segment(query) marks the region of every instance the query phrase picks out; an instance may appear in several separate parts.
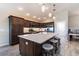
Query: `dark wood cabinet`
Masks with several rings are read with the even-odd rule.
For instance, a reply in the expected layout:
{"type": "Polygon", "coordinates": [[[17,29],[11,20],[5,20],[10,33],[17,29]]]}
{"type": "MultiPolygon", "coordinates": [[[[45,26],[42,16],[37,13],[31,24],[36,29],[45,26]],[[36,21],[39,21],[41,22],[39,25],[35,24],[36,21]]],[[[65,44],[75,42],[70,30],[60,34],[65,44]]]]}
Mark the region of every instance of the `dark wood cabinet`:
{"type": "Polygon", "coordinates": [[[35,22],[31,21],[27,22],[29,23],[29,27],[33,27],[38,28],[41,26],[39,25],[40,23],[35,22]]]}
{"type": "Polygon", "coordinates": [[[25,40],[27,39],[19,38],[20,39],[19,42],[20,40],[19,45],[20,54],[24,56],[37,56],[41,55],[42,51],[41,45],[33,42],[31,41],[25,40]]]}
{"type": "Polygon", "coordinates": [[[16,17],[12,16],[9,16],[9,41],[10,45],[13,45],[19,43],[18,35],[22,34],[23,32],[23,26],[22,22],[23,18],[16,17]]]}
{"type": "Polygon", "coordinates": [[[30,27],[28,28],[32,27],[37,28],[41,28],[50,27],[48,26],[53,25],[54,28],[54,22],[44,23],[40,23],[27,20],[26,20],[23,18],[10,15],[9,18],[9,39],[10,45],[13,45],[19,43],[18,35],[23,34],[24,34],[23,31],[24,26],[25,27],[30,27]]]}
{"type": "Polygon", "coordinates": [[[33,48],[33,54],[34,56],[38,56],[42,55],[42,48],[40,44],[34,43],[33,48]]]}
{"type": "Polygon", "coordinates": [[[29,51],[24,47],[26,47],[25,42],[25,40],[21,40],[21,39],[20,37],[19,44],[20,42],[19,46],[19,50],[21,55],[28,55],[25,53],[29,51]],[[25,52],[23,51],[26,50],[25,52]],[[21,50],[21,48],[22,48],[22,49],[21,50]]]}
{"type": "Polygon", "coordinates": [[[9,18],[9,41],[10,45],[13,45],[19,43],[18,35],[23,34],[23,28],[26,27],[39,27],[39,23],[27,20],[26,20],[23,18],[18,17],[10,15],[9,18]]]}
{"type": "Polygon", "coordinates": [[[45,27],[43,28],[50,27],[54,27],[54,22],[50,22],[46,23],[40,23],[40,27],[45,27]]]}
{"type": "Polygon", "coordinates": [[[23,27],[29,27],[29,22],[26,20],[24,20],[23,23],[23,27]]]}

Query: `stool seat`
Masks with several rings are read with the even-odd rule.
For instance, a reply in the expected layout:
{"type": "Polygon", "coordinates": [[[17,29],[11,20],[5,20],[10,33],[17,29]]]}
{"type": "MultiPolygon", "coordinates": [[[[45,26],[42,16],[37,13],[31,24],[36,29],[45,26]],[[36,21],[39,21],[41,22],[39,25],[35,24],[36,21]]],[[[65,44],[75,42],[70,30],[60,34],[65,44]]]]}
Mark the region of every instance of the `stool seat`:
{"type": "Polygon", "coordinates": [[[50,42],[57,43],[59,41],[57,40],[51,39],[50,42]]]}
{"type": "Polygon", "coordinates": [[[43,44],[42,47],[43,49],[49,51],[53,49],[53,46],[52,45],[47,43],[48,44],[43,44]]]}

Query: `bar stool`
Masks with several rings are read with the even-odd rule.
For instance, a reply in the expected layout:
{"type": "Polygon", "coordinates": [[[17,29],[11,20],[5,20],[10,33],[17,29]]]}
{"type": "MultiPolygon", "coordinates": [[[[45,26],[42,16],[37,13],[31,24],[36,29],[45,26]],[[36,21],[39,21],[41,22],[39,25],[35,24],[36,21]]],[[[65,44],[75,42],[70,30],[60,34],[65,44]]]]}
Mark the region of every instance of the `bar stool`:
{"type": "Polygon", "coordinates": [[[43,55],[49,56],[53,55],[53,47],[54,49],[53,45],[47,43],[42,45],[43,51],[43,55]]]}
{"type": "Polygon", "coordinates": [[[59,38],[55,36],[54,39],[57,40],[58,40],[58,44],[60,47],[60,38],[59,38]]]}
{"type": "Polygon", "coordinates": [[[51,38],[50,42],[54,47],[54,53],[56,54],[57,51],[59,47],[58,40],[52,39],[51,38]]]}

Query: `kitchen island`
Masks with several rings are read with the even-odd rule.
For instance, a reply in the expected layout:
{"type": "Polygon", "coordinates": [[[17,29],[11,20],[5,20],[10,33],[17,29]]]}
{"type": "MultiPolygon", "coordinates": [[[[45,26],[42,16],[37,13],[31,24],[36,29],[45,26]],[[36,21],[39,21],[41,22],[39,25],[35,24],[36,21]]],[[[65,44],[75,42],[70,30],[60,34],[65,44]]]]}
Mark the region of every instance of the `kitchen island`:
{"type": "Polygon", "coordinates": [[[27,56],[38,56],[42,54],[42,49],[41,45],[43,44],[52,38],[57,34],[55,33],[51,33],[47,32],[49,33],[45,32],[41,32],[43,33],[32,34],[18,35],[19,39],[19,46],[20,54],[24,56],[26,55],[27,56]]]}

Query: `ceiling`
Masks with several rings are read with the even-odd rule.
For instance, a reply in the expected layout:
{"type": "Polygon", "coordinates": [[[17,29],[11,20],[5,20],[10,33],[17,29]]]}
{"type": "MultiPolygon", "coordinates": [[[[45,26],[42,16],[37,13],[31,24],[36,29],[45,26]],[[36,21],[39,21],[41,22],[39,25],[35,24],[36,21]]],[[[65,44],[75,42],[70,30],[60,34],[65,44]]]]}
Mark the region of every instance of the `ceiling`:
{"type": "MultiPolygon", "coordinates": [[[[2,10],[3,11],[7,10],[6,9],[10,11],[11,12],[15,12],[20,13],[20,14],[28,19],[30,19],[34,21],[43,22],[45,21],[48,22],[53,20],[49,18],[48,15],[51,11],[53,14],[52,10],[53,6],[52,8],[53,4],[52,2],[52,4],[48,3],[46,4],[47,8],[45,12],[43,13],[41,12],[41,8],[42,4],[36,3],[0,3],[0,12],[2,10]],[[30,16],[26,16],[26,13],[30,13],[30,16]],[[36,16],[36,18],[33,18],[33,16],[36,16]],[[19,7],[21,10],[18,10],[19,7]],[[43,18],[47,17],[46,18],[46,19],[43,18]],[[23,9],[22,10],[22,8],[23,8],[23,9]],[[41,19],[38,19],[39,18],[41,19]]],[[[69,16],[75,15],[79,15],[79,3],[56,3],[56,13],[57,13],[63,10],[68,10],[69,14],[69,16]]]]}

